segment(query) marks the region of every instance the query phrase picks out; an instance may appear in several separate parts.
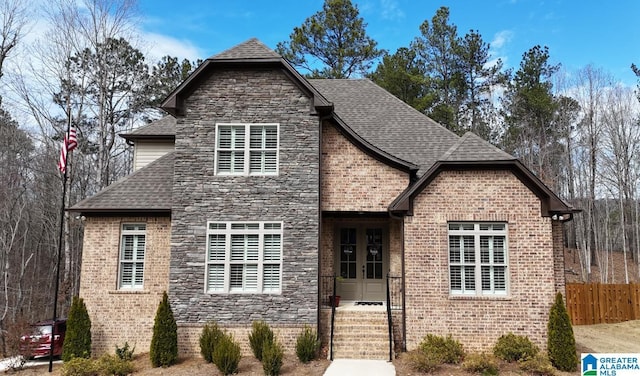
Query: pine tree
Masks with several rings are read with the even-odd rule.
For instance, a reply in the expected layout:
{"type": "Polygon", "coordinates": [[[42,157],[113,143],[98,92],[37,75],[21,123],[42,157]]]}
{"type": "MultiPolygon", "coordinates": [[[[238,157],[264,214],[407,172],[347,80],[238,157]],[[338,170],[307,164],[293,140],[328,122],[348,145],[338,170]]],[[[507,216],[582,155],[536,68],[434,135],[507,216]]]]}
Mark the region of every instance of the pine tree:
{"type": "Polygon", "coordinates": [[[565,306],[562,294],[557,292],[555,303],[551,308],[548,325],[548,341],[547,345],[550,361],[557,369],[568,372],[576,370],[578,362],[574,334],[572,328],[570,318],[565,306]]]}
{"type": "Polygon", "coordinates": [[[82,298],[75,296],[72,301],[68,316],[65,338],[63,346],[62,359],[66,362],[74,358],[90,358],[91,354],[91,323],[86,306],[82,298]]]}
{"type": "Polygon", "coordinates": [[[158,308],[155,319],[153,329],[153,334],[150,349],[150,354],[151,362],[154,367],[165,367],[170,366],[176,363],[178,357],[177,334],[177,325],[168,300],[168,294],[164,292],[162,300],[158,308]]]}

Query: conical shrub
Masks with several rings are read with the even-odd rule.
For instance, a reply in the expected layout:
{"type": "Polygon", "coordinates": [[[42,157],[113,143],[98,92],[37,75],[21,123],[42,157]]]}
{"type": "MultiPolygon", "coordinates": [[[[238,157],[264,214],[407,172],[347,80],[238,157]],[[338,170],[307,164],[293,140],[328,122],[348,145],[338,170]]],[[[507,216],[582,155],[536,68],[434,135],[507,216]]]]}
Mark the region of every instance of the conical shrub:
{"type": "Polygon", "coordinates": [[[176,363],[178,357],[177,334],[177,325],[169,303],[167,293],[164,292],[162,300],[158,308],[155,319],[153,329],[153,334],[150,347],[150,356],[151,362],[154,367],[167,367],[176,363]]]}
{"type": "Polygon", "coordinates": [[[91,322],[83,298],[73,297],[72,304],[69,311],[67,322],[67,327],[63,347],[62,358],[65,363],[74,358],[90,358],[91,354],[91,322]]]}
{"type": "Polygon", "coordinates": [[[557,293],[555,302],[550,311],[548,326],[548,341],[547,345],[549,358],[554,367],[562,371],[570,372],[575,370],[578,364],[578,360],[576,350],[575,339],[569,315],[565,307],[562,293],[557,293]]]}

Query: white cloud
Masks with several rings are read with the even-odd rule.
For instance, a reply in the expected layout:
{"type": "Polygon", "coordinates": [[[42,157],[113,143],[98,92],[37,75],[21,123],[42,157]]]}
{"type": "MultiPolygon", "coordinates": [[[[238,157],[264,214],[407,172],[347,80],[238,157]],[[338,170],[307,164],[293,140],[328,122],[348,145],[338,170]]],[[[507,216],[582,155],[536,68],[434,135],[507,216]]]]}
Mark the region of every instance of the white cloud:
{"type": "Polygon", "coordinates": [[[497,63],[498,59],[502,60],[503,64],[508,67],[508,55],[506,51],[508,45],[513,38],[514,34],[511,30],[502,30],[494,35],[493,39],[490,43],[490,52],[492,59],[486,64],[489,66],[493,66],[497,63]]]}
{"type": "Polygon", "coordinates": [[[181,40],[165,35],[154,33],[139,32],[139,36],[140,40],[145,41],[147,45],[147,56],[149,59],[148,63],[154,63],[164,56],[168,55],[178,57],[180,61],[185,58],[192,61],[202,58],[203,59],[210,56],[203,56],[203,51],[188,40],[181,40]]]}
{"type": "Polygon", "coordinates": [[[380,5],[381,15],[383,19],[394,20],[401,19],[405,17],[404,12],[400,9],[397,0],[380,0],[380,5]]]}

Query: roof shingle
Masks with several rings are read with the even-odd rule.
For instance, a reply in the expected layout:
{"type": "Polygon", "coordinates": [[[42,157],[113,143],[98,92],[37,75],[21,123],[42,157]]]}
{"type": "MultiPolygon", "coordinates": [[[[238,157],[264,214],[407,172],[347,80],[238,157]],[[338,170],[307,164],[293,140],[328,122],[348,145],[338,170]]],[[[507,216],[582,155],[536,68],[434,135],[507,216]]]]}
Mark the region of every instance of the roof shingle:
{"type": "Polygon", "coordinates": [[[209,59],[213,60],[234,59],[250,59],[273,58],[280,58],[281,56],[258,40],[257,38],[253,38],[244,42],[211,57],[209,59]]]}

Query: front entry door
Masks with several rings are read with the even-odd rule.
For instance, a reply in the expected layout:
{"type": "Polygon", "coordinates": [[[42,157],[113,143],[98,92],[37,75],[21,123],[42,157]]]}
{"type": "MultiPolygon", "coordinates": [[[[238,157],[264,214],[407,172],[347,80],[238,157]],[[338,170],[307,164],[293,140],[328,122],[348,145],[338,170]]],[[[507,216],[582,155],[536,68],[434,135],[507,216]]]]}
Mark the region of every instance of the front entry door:
{"type": "Polygon", "coordinates": [[[385,299],[384,276],[387,265],[388,255],[385,232],[383,227],[347,227],[339,229],[339,241],[337,245],[337,261],[340,278],[337,284],[337,293],[345,300],[381,301],[385,299]]]}

